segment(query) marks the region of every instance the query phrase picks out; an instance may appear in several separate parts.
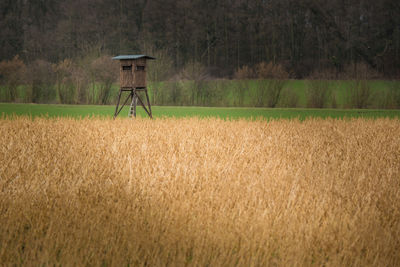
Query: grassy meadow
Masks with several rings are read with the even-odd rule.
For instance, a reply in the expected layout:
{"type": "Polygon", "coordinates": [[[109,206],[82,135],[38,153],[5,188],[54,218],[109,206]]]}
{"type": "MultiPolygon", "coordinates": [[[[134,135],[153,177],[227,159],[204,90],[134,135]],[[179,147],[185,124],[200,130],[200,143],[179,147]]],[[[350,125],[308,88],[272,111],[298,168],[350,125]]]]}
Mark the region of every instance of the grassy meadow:
{"type": "Polygon", "coordinates": [[[400,119],[379,118],[375,119],[355,118],[346,120],[311,118],[304,120],[226,120],[215,118],[201,118],[112,119],[105,117],[79,119],[62,117],[54,118],[32,118],[24,116],[0,119],[0,261],[5,266],[23,265],[132,266],[370,266],[400,266],[400,119]]]}

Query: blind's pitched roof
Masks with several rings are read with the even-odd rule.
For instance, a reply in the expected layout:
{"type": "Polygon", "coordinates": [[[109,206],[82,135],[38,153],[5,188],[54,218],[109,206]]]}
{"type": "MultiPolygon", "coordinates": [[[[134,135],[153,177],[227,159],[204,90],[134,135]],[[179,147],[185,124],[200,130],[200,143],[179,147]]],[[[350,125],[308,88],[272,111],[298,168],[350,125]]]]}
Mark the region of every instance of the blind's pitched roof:
{"type": "Polygon", "coordinates": [[[142,58],[149,59],[155,59],[155,58],[150,56],[144,55],[118,55],[120,56],[116,56],[111,59],[118,60],[133,60],[142,58]]]}

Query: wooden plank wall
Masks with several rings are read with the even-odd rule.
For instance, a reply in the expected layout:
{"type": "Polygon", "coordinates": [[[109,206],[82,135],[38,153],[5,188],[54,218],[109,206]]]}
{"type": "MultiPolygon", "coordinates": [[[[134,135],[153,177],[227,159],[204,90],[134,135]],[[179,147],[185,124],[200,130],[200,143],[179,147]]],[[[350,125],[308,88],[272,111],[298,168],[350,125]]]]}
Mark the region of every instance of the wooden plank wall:
{"type": "Polygon", "coordinates": [[[134,79],[135,87],[146,87],[146,59],[142,58],[142,59],[135,60],[134,79]],[[144,70],[137,70],[136,66],[144,66],[144,70]]]}
{"type": "Polygon", "coordinates": [[[121,60],[120,63],[120,87],[125,88],[142,87],[146,87],[146,59],[142,58],[143,59],[131,60],[121,60]],[[131,70],[123,70],[124,65],[125,66],[132,66],[131,70]],[[144,70],[137,70],[137,66],[144,66],[144,70]]]}
{"type": "Polygon", "coordinates": [[[133,72],[134,64],[133,60],[121,60],[120,63],[120,87],[133,87],[133,83],[134,81],[133,76],[133,72]],[[123,70],[124,65],[125,66],[132,66],[132,69],[130,70],[123,70]]]}

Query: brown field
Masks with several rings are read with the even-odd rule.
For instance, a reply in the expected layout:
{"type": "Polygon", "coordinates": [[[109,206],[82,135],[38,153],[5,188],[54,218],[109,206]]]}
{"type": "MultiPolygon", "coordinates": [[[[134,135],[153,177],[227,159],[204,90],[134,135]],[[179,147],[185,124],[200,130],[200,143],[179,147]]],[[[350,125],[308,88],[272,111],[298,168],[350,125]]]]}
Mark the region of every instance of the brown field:
{"type": "Polygon", "coordinates": [[[30,119],[29,118],[0,119],[0,265],[157,266],[291,266],[295,265],[332,266],[400,266],[400,121],[396,119],[367,119],[335,120],[310,119],[303,122],[283,120],[275,121],[225,121],[217,119],[116,119],[30,119]]]}

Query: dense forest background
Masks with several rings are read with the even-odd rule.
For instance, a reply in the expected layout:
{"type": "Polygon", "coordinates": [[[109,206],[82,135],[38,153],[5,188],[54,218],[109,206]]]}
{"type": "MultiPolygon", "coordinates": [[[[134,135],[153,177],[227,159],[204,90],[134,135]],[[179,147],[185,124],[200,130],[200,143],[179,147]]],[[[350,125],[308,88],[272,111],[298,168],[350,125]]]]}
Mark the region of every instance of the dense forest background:
{"type": "MultiPolygon", "coordinates": [[[[245,65],[252,67],[261,62],[270,62],[281,64],[292,78],[305,78],[315,70],[330,69],[340,73],[349,65],[362,62],[387,77],[398,77],[400,66],[400,2],[396,0],[258,0],[129,0],[112,1],[108,0],[1,0],[0,5],[0,61],[12,59],[17,54],[26,64],[39,59],[54,63],[63,60],[129,53],[143,53],[166,58],[172,73],[178,72],[189,62],[199,62],[215,77],[232,77],[237,69],[245,65]]],[[[165,79],[162,75],[156,79],[165,79]]]]}
{"type": "Polygon", "coordinates": [[[367,80],[391,80],[400,78],[400,2],[396,0],[220,0],[61,0],[1,0],[0,5],[0,102],[11,102],[83,104],[115,104],[118,88],[118,62],[111,60],[112,56],[123,54],[146,54],[158,58],[151,61],[147,73],[152,105],[194,105],[276,107],[306,107],[400,108],[400,82],[393,82],[376,87],[367,80]],[[288,82],[292,79],[306,80],[304,84],[288,82]],[[346,80],[351,82],[335,83],[331,80],[346,80]]]}

